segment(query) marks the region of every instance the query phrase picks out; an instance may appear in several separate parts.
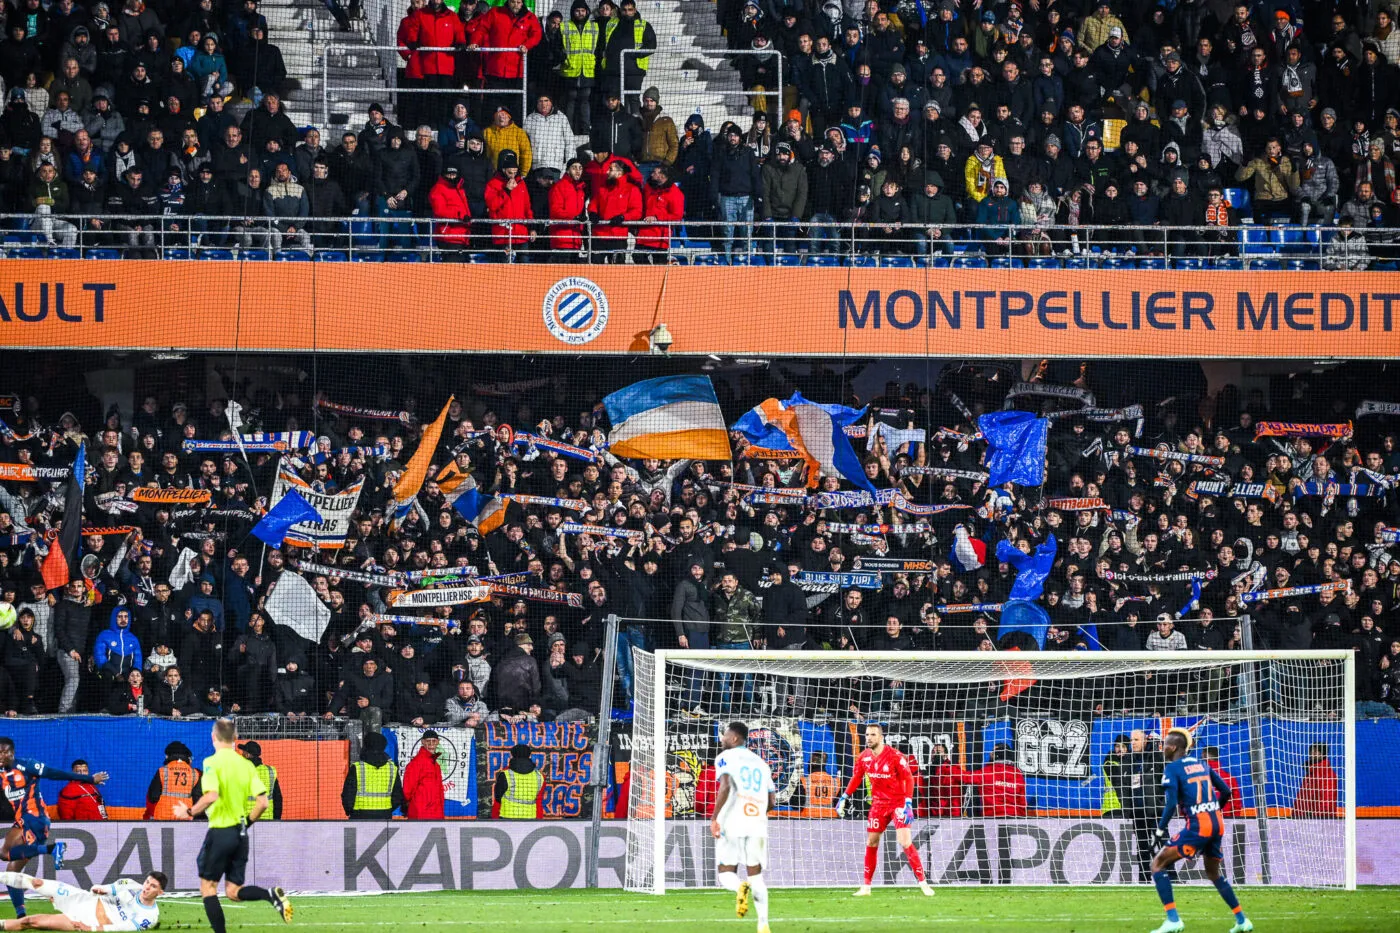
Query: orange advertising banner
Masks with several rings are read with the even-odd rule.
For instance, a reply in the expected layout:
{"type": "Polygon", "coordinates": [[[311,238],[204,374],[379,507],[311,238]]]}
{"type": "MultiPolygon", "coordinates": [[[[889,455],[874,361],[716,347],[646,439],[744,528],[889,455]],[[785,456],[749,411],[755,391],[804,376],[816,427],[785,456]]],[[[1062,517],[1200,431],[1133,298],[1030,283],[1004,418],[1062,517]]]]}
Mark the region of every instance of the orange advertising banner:
{"type": "Polygon", "coordinates": [[[1362,272],[1109,271],[702,267],[48,260],[10,260],[0,275],[0,345],[22,348],[109,348],[244,351],[328,350],[611,353],[646,352],[648,332],[667,323],[675,354],[727,353],[785,355],[1008,357],[1386,358],[1399,356],[1400,275],[1362,272]]]}

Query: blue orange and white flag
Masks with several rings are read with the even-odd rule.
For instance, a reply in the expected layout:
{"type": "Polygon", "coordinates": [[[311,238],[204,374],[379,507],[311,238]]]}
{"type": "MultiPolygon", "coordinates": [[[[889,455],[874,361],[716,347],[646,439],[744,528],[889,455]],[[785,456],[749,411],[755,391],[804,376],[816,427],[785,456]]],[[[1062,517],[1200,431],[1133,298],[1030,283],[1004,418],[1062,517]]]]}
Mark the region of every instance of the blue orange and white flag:
{"type": "Polygon", "coordinates": [[[396,531],[407,521],[414,508],[417,496],[423,485],[434,454],[439,444],[447,415],[454,399],[450,396],[438,417],[426,427],[417,449],[393,489],[394,510],[391,522],[391,530],[396,531]]]}
{"type": "Polygon", "coordinates": [[[863,416],[863,411],[840,405],[813,403],[796,391],[787,401],[768,399],[742,416],[734,426],[752,446],[769,450],[794,452],[808,464],[807,485],[815,488],[821,475],[832,475],[844,478],[860,488],[874,492],[874,486],[866,476],[861,462],[844,430],[863,416]]]}
{"type": "Polygon", "coordinates": [[[486,535],[502,525],[506,516],[507,503],[494,496],[484,494],[474,487],[458,494],[452,503],[452,507],[478,530],[481,535],[486,535]]]}
{"type": "Polygon", "coordinates": [[[610,451],[616,456],[630,458],[730,460],[731,452],[725,419],[709,376],[675,376],[656,378],[639,382],[606,396],[603,403],[612,426],[609,436],[610,451]]]}

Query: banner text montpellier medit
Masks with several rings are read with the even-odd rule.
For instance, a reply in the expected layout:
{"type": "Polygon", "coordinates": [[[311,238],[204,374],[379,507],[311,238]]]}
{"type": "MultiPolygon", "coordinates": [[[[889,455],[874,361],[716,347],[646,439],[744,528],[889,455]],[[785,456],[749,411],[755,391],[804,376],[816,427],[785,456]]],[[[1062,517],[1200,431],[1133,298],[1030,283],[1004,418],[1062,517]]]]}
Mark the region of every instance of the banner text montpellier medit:
{"type": "Polygon", "coordinates": [[[1400,277],[1390,272],[823,268],[652,266],[376,263],[186,262],[10,259],[0,282],[0,339],[7,349],[147,349],[203,351],[363,351],[372,333],[375,352],[645,353],[656,321],[665,321],[673,337],[672,356],[710,354],[898,357],[1233,358],[1237,359],[1400,358],[1400,277]],[[458,294],[471,304],[471,326],[445,324],[442,303],[413,296],[458,294]],[[560,317],[565,305],[586,327],[573,328],[560,317]]]}
{"type": "Polygon", "coordinates": [[[1034,293],[1023,290],[983,290],[921,291],[898,289],[889,291],[867,290],[863,294],[843,289],[838,296],[839,328],[952,329],[1013,329],[1022,318],[1044,330],[1184,330],[1254,332],[1279,330],[1341,332],[1392,332],[1400,293],[1236,291],[1232,305],[1223,307],[1215,292],[1166,290],[1161,291],[1055,290],[1034,293]]]}

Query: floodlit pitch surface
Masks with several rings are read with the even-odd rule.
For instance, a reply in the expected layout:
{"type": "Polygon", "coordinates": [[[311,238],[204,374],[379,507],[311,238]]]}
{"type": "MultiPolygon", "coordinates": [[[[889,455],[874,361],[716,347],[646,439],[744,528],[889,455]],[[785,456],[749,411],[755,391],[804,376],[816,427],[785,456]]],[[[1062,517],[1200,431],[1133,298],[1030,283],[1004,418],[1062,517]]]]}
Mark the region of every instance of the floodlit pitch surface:
{"type": "MultiPolygon", "coordinates": [[[[597,933],[604,930],[663,931],[670,933],[754,930],[754,917],[735,919],[733,894],[718,889],[670,893],[661,897],[624,894],[618,891],[445,892],[360,896],[311,896],[294,899],[296,914],[290,933],[342,933],[346,930],[462,928],[539,933],[597,933]]],[[[877,889],[870,898],[852,898],[849,890],[780,890],[773,893],[771,923],[774,933],[897,933],[922,930],[1035,931],[1039,933],[1145,933],[1159,924],[1164,916],[1153,888],[963,888],[942,889],[932,900],[911,889],[877,889]]],[[[1400,928],[1400,888],[1363,888],[1355,892],[1285,889],[1240,889],[1243,904],[1259,933],[1386,933],[1400,928]]],[[[1188,931],[1225,932],[1233,920],[1212,888],[1181,886],[1176,899],[1188,931]]],[[[229,931],[284,927],[268,904],[225,904],[229,931]]],[[[162,929],[208,930],[201,905],[195,898],[162,901],[162,929]]],[[[31,902],[36,913],[48,909],[42,902],[31,902]]]]}

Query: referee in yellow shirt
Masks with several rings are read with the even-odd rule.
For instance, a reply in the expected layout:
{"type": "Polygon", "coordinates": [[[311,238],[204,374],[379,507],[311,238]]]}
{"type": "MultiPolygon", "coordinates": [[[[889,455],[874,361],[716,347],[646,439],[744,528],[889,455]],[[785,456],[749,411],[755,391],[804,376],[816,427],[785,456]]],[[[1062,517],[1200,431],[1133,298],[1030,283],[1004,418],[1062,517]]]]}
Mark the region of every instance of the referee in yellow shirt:
{"type": "Polygon", "coordinates": [[[191,819],[207,812],[209,827],[197,858],[197,865],[204,907],[214,933],[226,933],[226,923],[218,895],[218,883],[224,880],[226,897],[233,901],[266,901],[272,904],[285,922],[292,922],[293,908],[282,888],[245,885],[244,880],[249,851],[248,827],[257,821],[268,806],[268,790],[251,762],[236,751],[237,729],[232,719],[218,719],[211,732],[216,753],[204,760],[201,798],[191,807],[179,802],[174,809],[177,818],[191,819]]]}

